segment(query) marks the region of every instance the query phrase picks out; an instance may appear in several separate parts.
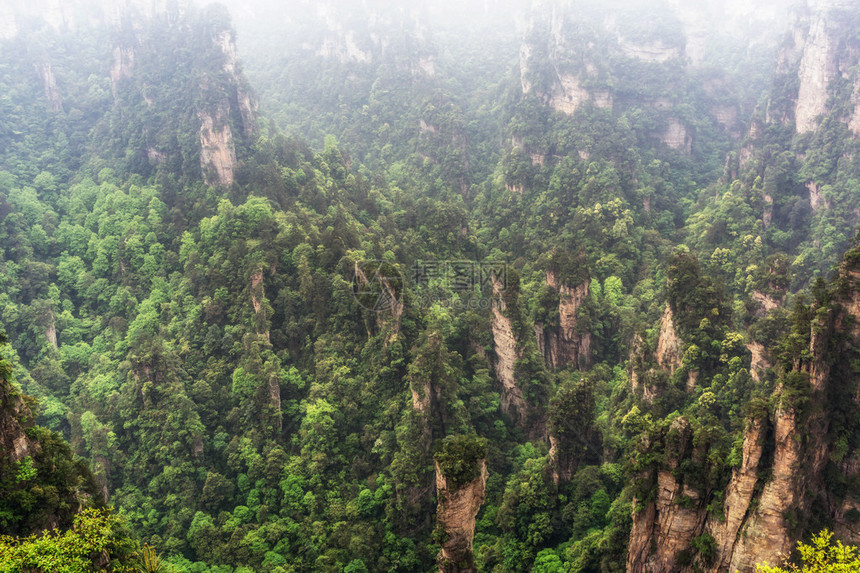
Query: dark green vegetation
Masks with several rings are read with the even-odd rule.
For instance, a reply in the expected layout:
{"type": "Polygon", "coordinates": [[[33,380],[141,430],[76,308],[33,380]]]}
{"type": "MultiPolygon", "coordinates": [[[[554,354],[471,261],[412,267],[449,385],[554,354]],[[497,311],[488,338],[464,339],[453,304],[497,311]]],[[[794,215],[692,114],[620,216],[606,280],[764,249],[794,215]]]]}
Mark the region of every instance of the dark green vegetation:
{"type": "MultiPolygon", "coordinates": [[[[461,44],[416,40],[405,16],[371,31],[403,30],[382,53],[367,45],[372,64],[308,54],[273,62],[250,59],[264,109],[260,128],[241,114],[245,80],[224,70],[228,58],[211,41],[231,25],[223,10],[213,8],[157,18],[137,30],[59,32],[35,25],[0,47],[0,320],[17,354],[18,384],[38,401],[42,457],[0,466],[0,532],[21,536],[75,519],[70,489],[107,487],[115,514],[82,514],[91,524],[120,515],[137,537],[155,546],[182,571],[427,571],[434,567],[434,458],[462,484],[474,478],[474,460],[486,456],[490,475],[475,538],[475,559],[482,571],[623,571],[635,499],[653,500],[657,472],[689,442],[708,452],[674,469],[683,484],[714,496],[709,512],[721,513],[720,493],[739,464],[746,422],[809,400],[809,379],[794,360],[808,352],[811,323],[833,309],[839,286],[823,282],[851,245],[860,197],[860,149],[839,118],[852,93],[842,88],[820,130],[803,135],[764,116],[792,87],[769,83],[771,61],[745,60],[734,69],[721,60],[691,71],[677,59],[646,63],[604,50],[604,33],[586,17],[569,61],[537,60],[525,76],[535,87],[523,95],[515,35],[474,34],[461,44]],[[593,59],[599,67],[588,88],[614,90],[613,108],[585,104],[569,116],[546,105],[555,65],[573,72],[593,59]],[[574,330],[590,342],[576,359],[551,369],[534,327],[555,334],[562,325],[559,285],[586,288],[574,330]],[[199,142],[201,112],[232,128],[236,149],[235,183],[206,186],[199,142]],[[427,259],[508,263],[504,291],[437,277],[418,284],[412,271],[427,259]],[[395,288],[402,304],[378,314],[354,297],[355,268],[370,259],[404,276],[395,288]],[[709,79],[729,87],[743,124],[759,128],[742,142],[708,115],[710,106],[730,96],[702,91],[709,79]],[[500,315],[510,321],[512,370],[523,404],[511,406],[495,354],[504,341],[492,327],[500,315]],[[680,340],[679,358],[670,370],[656,358],[661,316],[669,305],[680,340]],[[109,44],[135,49],[134,70],[111,91],[109,44]],[[697,134],[688,154],[659,141],[672,113],[697,134]],[[750,375],[750,342],[763,344],[777,364],[756,383],[750,375]],[[63,100],[51,103],[34,69],[49,59],[63,100]],[[806,183],[818,184],[831,207],[812,211],[806,183]],[[445,440],[452,435],[480,435],[486,442],[445,440]],[[89,459],[93,479],[71,451],[89,459]],[[780,303],[764,313],[762,298],[780,303]],[[48,477],[45,455],[59,472],[48,477]],[[420,66],[433,56],[433,75],[420,66]]],[[[827,402],[840,455],[857,450],[856,360],[838,366],[839,385],[827,402]]],[[[642,14],[618,22],[629,38],[678,44],[680,23],[657,12],[657,26],[642,26],[642,14]]],[[[709,558],[714,542],[705,533],[692,542],[685,559],[709,558]]],[[[528,42],[548,46],[551,30],[538,17],[528,42]]],[[[858,491],[832,470],[833,490],[858,491]]],[[[817,525],[826,517],[805,514],[793,519],[817,525]]]]}

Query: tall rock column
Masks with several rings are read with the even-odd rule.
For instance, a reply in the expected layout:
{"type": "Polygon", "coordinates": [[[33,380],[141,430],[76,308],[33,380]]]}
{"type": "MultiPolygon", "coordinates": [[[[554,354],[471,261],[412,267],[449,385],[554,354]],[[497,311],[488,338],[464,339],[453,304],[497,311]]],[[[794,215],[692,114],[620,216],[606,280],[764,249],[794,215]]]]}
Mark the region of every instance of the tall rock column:
{"type": "Polygon", "coordinates": [[[484,501],[488,474],[486,461],[487,440],[474,436],[453,436],[445,439],[442,447],[435,457],[436,483],[438,503],[436,537],[442,547],[437,559],[439,573],[473,573],[477,571],[474,562],[472,547],[475,531],[476,517],[484,501]]]}
{"type": "Polygon", "coordinates": [[[503,412],[508,415],[520,426],[524,424],[528,414],[528,407],[521,388],[518,386],[515,374],[516,363],[521,357],[514,328],[514,322],[510,315],[518,309],[509,307],[509,302],[516,306],[516,298],[510,294],[507,287],[513,285],[505,285],[498,277],[494,277],[493,282],[492,331],[495,349],[495,359],[494,364],[497,378],[501,386],[501,407],[503,412]]]}
{"type": "Polygon", "coordinates": [[[590,332],[580,332],[578,326],[578,314],[589,295],[590,282],[586,279],[574,288],[560,282],[557,273],[548,270],[546,274],[546,286],[558,292],[558,328],[540,323],[535,323],[535,331],[539,349],[543,355],[547,368],[558,369],[570,366],[581,370],[590,366],[591,336],[590,332]]]}

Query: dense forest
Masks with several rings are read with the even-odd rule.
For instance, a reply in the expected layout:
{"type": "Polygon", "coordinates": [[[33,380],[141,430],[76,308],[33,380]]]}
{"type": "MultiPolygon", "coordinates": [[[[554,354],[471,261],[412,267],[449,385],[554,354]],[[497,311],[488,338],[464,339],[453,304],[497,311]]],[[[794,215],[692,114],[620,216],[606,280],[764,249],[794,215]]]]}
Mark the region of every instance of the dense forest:
{"type": "MultiPolygon", "coordinates": [[[[746,572],[860,540],[860,4],[852,0],[740,3],[473,1],[458,2],[234,1],[206,6],[186,1],[12,2],[0,11],[0,571],[172,571],[193,573],[426,571],[561,572],[746,572]]],[[[830,553],[848,568],[857,555],[830,553]]]]}

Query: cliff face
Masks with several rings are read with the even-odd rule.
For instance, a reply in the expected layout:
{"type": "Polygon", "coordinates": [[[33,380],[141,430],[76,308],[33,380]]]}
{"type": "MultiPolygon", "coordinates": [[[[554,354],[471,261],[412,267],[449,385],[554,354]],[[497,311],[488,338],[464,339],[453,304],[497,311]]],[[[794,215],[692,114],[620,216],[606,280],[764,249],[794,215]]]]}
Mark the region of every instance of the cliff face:
{"type": "Polygon", "coordinates": [[[230,185],[234,180],[234,168],[236,161],[236,156],[231,127],[227,120],[225,111],[219,108],[213,113],[201,110],[198,114],[201,124],[199,135],[201,148],[200,157],[200,162],[205,181],[211,185],[215,184],[230,185]]]}
{"type": "MultiPolygon", "coordinates": [[[[690,438],[688,423],[681,417],[669,429],[673,450],[665,465],[652,470],[656,489],[655,499],[634,511],[626,570],[637,573],[754,571],[757,563],[777,563],[782,555],[790,553],[813,512],[830,523],[850,542],[858,537],[847,525],[845,514],[859,505],[855,492],[840,493],[827,487],[824,477],[826,470],[850,483],[860,472],[856,451],[841,452],[839,464],[833,459],[834,432],[845,431],[841,426],[833,427],[829,408],[842,408],[842,415],[855,416],[860,406],[857,378],[849,363],[857,356],[860,328],[855,325],[860,312],[860,251],[843,265],[835,289],[835,303],[814,318],[809,339],[809,358],[798,358],[785,380],[809,379],[809,401],[796,399],[797,388],[789,388],[786,381],[776,388],[775,409],[769,416],[750,419],[744,434],[741,465],[734,469],[724,492],[722,511],[718,515],[707,509],[713,494],[690,489],[672,472],[686,459],[694,459],[699,455],[690,438]],[[691,553],[694,539],[705,535],[713,541],[710,558],[691,553]],[[772,453],[765,455],[767,442],[773,442],[772,453]],[[677,557],[684,552],[690,557],[683,562],[677,557]]],[[[752,377],[758,382],[769,365],[765,349],[753,343],[752,377]]],[[[663,349],[672,348],[671,316],[664,313],[660,336],[663,349]]],[[[670,368],[674,361],[664,349],[661,367],[670,368]]]]}
{"type": "Polygon", "coordinates": [[[697,491],[676,481],[671,471],[677,468],[683,454],[689,454],[692,449],[692,431],[686,418],[678,418],[668,431],[676,433],[682,455],[668,460],[669,469],[656,472],[656,500],[646,505],[643,511],[634,512],[627,562],[627,571],[631,573],[661,572],[678,571],[680,567],[678,560],[679,554],[688,548],[692,539],[701,532],[705,515],[700,508],[701,502],[697,491]]]}
{"type": "Polygon", "coordinates": [[[444,474],[438,461],[435,463],[437,496],[438,500],[437,517],[437,525],[445,534],[438,560],[440,573],[472,573],[476,571],[473,560],[472,545],[475,533],[475,519],[485,499],[485,493],[488,476],[486,460],[480,460],[479,476],[468,483],[454,487],[449,486],[449,479],[444,474]]]}
{"type": "MultiPolygon", "coordinates": [[[[792,52],[801,54],[797,70],[799,85],[794,108],[796,132],[801,133],[813,131],[818,127],[820,117],[829,112],[828,101],[833,81],[840,77],[850,78],[853,74],[855,86],[860,82],[860,76],[850,70],[858,64],[858,41],[853,37],[856,3],[849,0],[808,0],[805,10],[796,22],[792,33],[793,43],[783,49],[783,61],[790,61],[792,52]]],[[[860,122],[857,105],[848,124],[856,133],[860,122]]]]}
{"type": "Polygon", "coordinates": [[[577,369],[587,368],[590,364],[591,342],[591,332],[580,332],[577,328],[579,311],[588,297],[590,285],[588,279],[575,287],[560,283],[555,272],[547,271],[546,284],[557,291],[559,295],[559,303],[558,307],[559,323],[558,328],[551,328],[539,323],[535,323],[535,331],[540,351],[548,368],[555,369],[571,366],[577,369]]]}
{"type": "Polygon", "coordinates": [[[125,0],[121,2],[102,0],[74,0],[67,2],[37,0],[31,3],[19,2],[0,8],[0,40],[28,44],[32,34],[55,34],[65,42],[86,42],[102,59],[69,63],[65,52],[48,47],[32,61],[50,109],[55,112],[86,107],[67,76],[108,76],[113,97],[113,108],[101,107],[92,116],[99,129],[110,131],[118,145],[128,145],[123,149],[104,149],[105,155],[128,158],[124,168],[150,175],[161,165],[181,166],[181,171],[193,177],[201,174],[208,185],[230,185],[234,179],[238,149],[252,140],[257,131],[256,119],[257,105],[239,63],[229,15],[223,7],[191,8],[190,0],[125,0]],[[193,129],[198,130],[198,141],[176,138],[178,132],[185,133],[193,129]],[[103,61],[111,62],[106,70],[102,67],[103,61]]]}
{"type": "Polygon", "coordinates": [[[667,303],[661,322],[658,341],[655,356],[659,367],[672,373],[681,365],[681,342],[679,338],[674,325],[673,314],[669,304],[667,303]]]}
{"type": "Polygon", "coordinates": [[[44,89],[45,96],[49,103],[51,110],[57,112],[63,110],[63,101],[61,96],[59,90],[54,72],[50,62],[44,62],[36,67],[42,82],[44,89]]]}
{"type": "MultiPolygon", "coordinates": [[[[12,462],[17,462],[39,450],[38,444],[30,439],[26,434],[26,428],[33,425],[33,415],[29,408],[24,402],[21,395],[9,384],[4,376],[8,375],[0,370],[0,452],[12,462]]],[[[8,364],[0,360],[0,369],[6,368],[8,364]]]]}
{"type": "Polygon", "coordinates": [[[504,287],[498,278],[493,278],[493,289],[494,293],[492,307],[493,316],[491,325],[495,349],[495,360],[494,364],[497,378],[501,386],[501,405],[502,411],[513,419],[517,424],[521,425],[525,422],[528,412],[528,407],[521,389],[517,384],[515,373],[515,365],[520,356],[511,318],[506,313],[508,306],[503,295],[504,287]]]}

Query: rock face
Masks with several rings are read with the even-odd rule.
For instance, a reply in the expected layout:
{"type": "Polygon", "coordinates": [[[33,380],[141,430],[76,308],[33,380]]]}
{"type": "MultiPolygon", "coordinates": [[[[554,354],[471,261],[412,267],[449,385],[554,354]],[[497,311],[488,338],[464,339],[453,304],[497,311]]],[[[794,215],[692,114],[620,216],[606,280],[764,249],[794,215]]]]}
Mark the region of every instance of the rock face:
{"type": "Polygon", "coordinates": [[[746,345],[751,354],[751,359],[750,372],[751,376],[755,382],[761,382],[765,371],[772,366],[764,346],[756,342],[751,342],[746,345]]]}
{"type": "MultiPolygon", "coordinates": [[[[785,516],[786,511],[796,504],[798,495],[797,486],[801,457],[800,444],[795,438],[798,433],[795,412],[782,410],[777,412],[774,427],[776,447],[774,454],[772,479],[767,483],[760,497],[758,506],[748,520],[744,535],[738,539],[731,556],[730,569],[744,571],[753,570],[756,564],[765,561],[776,562],[779,555],[790,553],[793,543],[793,536],[789,534],[785,516]]],[[[721,555],[721,561],[727,561],[728,555],[721,555]]]]}
{"type": "Polygon", "coordinates": [[[42,81],[45,95],[51,109],[56,112],[62,111],[63,107],[63,102],[51,64],[48,62],[44,62],[37,66],[37,71],[42,81]]]}
{"type": "Polygon", "coordinates": [[[231,185],[234,180],[234,166],[236,162],[236,157],[232,131],[224,110],[218,108],[214,114],[203,111],[197,112],[201,123],[199,135],[201,148],[200,160],[205,182],[210,185],[231,185]]]}
{"type": "Polygon", "coordinates": [[[496,359],[494,363],[497,378],[501,386],[501,405],[502,411],[513,419],[517,424],[522,425],[526,420],[528,408],[522,392],[516,382],[515,371],[515,365],[520,356],[511,318],[504,313],[508,310],[508,305],[505,300],[503,294],[505,287],[498,278],[493,277],[492,330],[496,359]]]}
{"type": "Polygon", "coordinates": [[[686,155],[690,155],[692,151],[692,137],[684,123],[676,117],[672,117],[668,119],[668,124],[660,136],[660,140],[669,147],[686,155]]]}
{"type": "Polygon", "coordinates": [[[587,368],[590,364],[591,342],[591,333],[578,331],[577,326],[578,320],[577,316],[583,304],[589,295],[590,282],[586,280],[574,288],[559,282],[555,272],[547,271],[546,284],[558,291],[559,297],[558,313],[559,317],[559,324],[557,329],[546,326],[540,323],[535,324],[535,331],[540,351],[548,368],[555,369],[571,366],[577,369],[587,368]]]}
{"type": "Polygon", "coordinates": [[[657,41],[650,43],[636,43],[623,38],[619,38],[619,45],[623,53],[628,57],[651,63],[663,63],[681,57],[681,50],[676,47],[665,45],[662,41],[657,41]]]}
{"type": "MultiPolygon", "coordinates": [[[[257,107],[246,85],[239,68],[233,30],[219,30],[212,35],[212,43],[219,48],[222,58],[221,67],[227,79],[227,86],[234,97],[223,97],[214,109],[210,106],[198,110],[198,117],[201,123],[199,132],[201,146],[200,163],[205,182],[210,185],[219,185],[228,186],[233,183],[236,158],[234,135],[230,119],[237,114],[239,118],[238,127],[246,140],[252,137],[257,129],[255,116],[257,107]]],[[[204,92],[210,91],[210,86],[205,84],[201,87],[204,92]]]]}
{"type": "MultiPolygon", "coordinates": [[[[777,563],[782,555],[790,553],[801,534],[812,506],[823,509],[847,541],[855,543],[859,535],[846,524],[845,513],[860,506],[855,492],[841,493],[827,489],[824,475],[833,450],[832,433],[841,429],[831,425],[832,392],[840,392],[853,397],[854,416],[860,405],[860,393],[856,376],[847,364],[856,358],[860,329],[855,319],[860,316],[860,250],[842,266],[835,291],[839,293],[835,305],[818,315],[811,328],[808,357],[796,359],[792,375],[810,379],[809,403],[795,402],[790,391],[777,387],[777,409],[769,416],[750,419],[744,436],[741,465],[734,470],[724,492],[722,514],[715,515],[707,509],[711,495],[688,488],[671,473],[685,459],[699,455],[690,438],[689,423],[679,417],[669,430],[673,451],[664,464],[652,470],[650,477],[656,484],[655,499],[634,511],[626,570],[632,573],[752,572],[760,562],[777,563]],[[713,549],[710,560],[691,552],[693,539],[708,535],[713,549]],[[765,443],[773,442],[772,453],[766,454],[765,443]],[[684,551],[689,558],[682,563],[677,558],[684,551]]],[[[843,463],[830,466],[849,480],[860,476],[860,458],[854,450],[845,453],[843,463]]],[[[764,348],[752,343],[752,375],[757,381],[769,365],[764,348]]],[[[674,348],[670,313],[664,313],[660,336],[667,339],[662,348],[674,348]]],[[[670,352],[663,352],[663,365],[671,366],[670,352]]]]}
{"type": "MultiPolygon", "coordinates": [[[[819,117],[829,112],[828,105],[831,84],[838,76],[848,74],[850,69],[857,65],[858,57],[850,12],[856,10],[856,2],[835,0],[807,0],[807,16],[801,20],[801,30],[796,30],[795,34],[802,46],[802,54],[798,71],[799,84],[794,112],[796,131],[800,133],[812,131],[818,127],[819,117]]],[[[856,105],[849,125],[856,132],[859,125],[856,105]]],[[[855,77],[855,92],[860,78],[855,77]]]]}
{"type": "MultiPolygon", "coordinates": [[[[229,15],[223,7],[208,7],[202,10],[189,10],[190,0],[68,0],[35,0],[30,3],[19,2],[0,8],[0,38],[15,39],[20,24],[27,32],[40,26],[42,30],[53,28],[59,34],[74,32],[80,27],[92,28],[113,38],[102,57],[111,62],[107,70],[115,107],[106,114],[107,129],[117,129],[110,125],[129,124],[140,133],[122,135],[121,139],[139,142],[122,151],[137,165],[149,165],[154,171],[159,165],[182,163],[199,160],[200,171],[208,185],[230,185],[234,179],[237,143],[249,143],[257,131],[256,118],[257,104],[243,75],[236,51],[234,32],[229,25],[229,15]],[[110,117],[115,113],[124,118],[130,115],[127,110],[144,104],[153,111],[152,116],[169,120],[140,122],[119,122],[110,117]],[[199,149],[187,139],[176,145],[177,121],[191,123],[199,132],[199,149]],[[153,77],[153,63],[161,67],[168,56],[182,72],[153,77]],[[163,101],[164,93],[181,94],[185,101],[163,101]],[[171,31],[170,41],[166,43],[160,33],[166,28],[171,31]],[[190,115],[177,112],[177,106],[192,110],[190,115]],[[164,50],[176,51],[165,56],[164,50]],[[204,52],[205,57],[191,56],[204,52]]],[[[50,109],[57,112],[63,111],[62,78],[57,78],[49,58],[45,56],[33,62],[50,109]]],[[[198,173],[196,165],[182,165],[182,171],[194,176],[198,173]]],[[[75,108],[74,93],[68,93],[66,106],[75,108]]],[[[92,74],[102,73],[103,69],[93,69],[92,74]]]]}
{"type": "Polygon", "coordinates": [[[651,573],[679,571],[678,555],[688,548],[691,540],[702,531],[705,514],[699,509],[700,502],[698,493],[690,487],[678,483],[671,472],[678,464],[682,456],[692,449],[692,430],[688,421],[683,417],[678,419],[671,425],[670,432],[676,433],[682,455],[669,460],[669,470],[659,471],[656,476],[657,487],[656,500],[646,505],[642,511],[634,511],[626,570],[630,573],[651,573]]]}
{"type": "Polygon", "coordinates": [[[437,460],[436,465],[436,485],[438,502],[437,515],[437,524],[444,531],[446,539],[442,544],[442,548],[438,560],[440,573],[472,573],[477,571],[473,563],[472,545],[475,533],[475,519],[485,499],[485,493],[488,476],[486,460],[480,460],[480,475],[469,483],[453,489],[449,487],[448,479],[443,473],[437,460]]]}
{"type": "Polygon", "coordinates": [[[728,557],[735,553],[735,546],[739,543],[738,534],[749,509],[754,493],[754,489],[758,479],[758,469],[763,450],[767,427],[763,421],[755,420],[750,423],[745,435],[743,446],[743,459],[741,467],[734,470],[733,475],[725,494],[724,509],[725,521],[709,520],[707,525],[708,533],[716,540],[720,559],[716,566],[716,570],[722,570],[729,566],[728,557]]]}
{"type": "Polygon", "coordinates": [[[538,7],[533,14],[522,23],[523,41],[520,48],[519,59],[521,85],[523,94],[533,93],[556,111],[571,115],[586,104],[605,109],[613,106],[612,91],[599,79],[599,71],[590,61],[590,57],[579,52],[579,48],[572,46],[570,35],[576,35],[567,30],[567,16],[563,9],[538,7]],[[546,68],[546,74],[541,73],[546,68]]]}
{"type": "Polygon", "coordinates": [[[669,304],[667,304],[662,317],[658,341],[655,356],[658,364],[662,369],[667,370],[672,374],[681,364],[681,343],[674,325],[673,314],[669,304]]]}
{"type": "MultiPolygon", "coordinates": [[[[262,268],[251,273],[249,285],[251,304],[254,311],[255,329],[258,336],[264,339],[267,344],[271,344],[269,325],[269,313],[271,309],[266,299],[262,268]]],[[[273,418],[279,432],[283,427],[282,404],[280,390],[280,382],[275,372],[269,374],[268,385],[269,402],[272,408],[273,418]]]]}
{"type": "Polygon", "coordinates": [[[764,316],[769,312],[779,307],[782,303],[782,298],[777,298],[774,296],[755,290],[751,296],[752,300],[757,303],[758,309],[756,312],[757,316],[764,316]]]}
{"type": "Polygon", "coordinates": [[[119,84],[121,80],[132,77],[134,65],[135,52],[133,47],[127,47],[115,46],[113,52],[113,62],[110,73],[111,85],[113,95],[116,99],[119,84]]]}
{"type": "Polygon", "coordinates": [[[830,27],[826,18],[819,14],[815,16],[809,31],[799,71],[800,83],[795,110],[796,131],[800,133],[811,131],[817,127],[817,118],[826,112],[827,94],[828,85],[835,75],[837,70],[836,61],[836,47],[830,27]]]}
{"type": "Polygon", "coordinates": [[[20,394],[7,380],[8,373],[1,370],[8,367],[8,363],[0,360],[0,454],[13,462],[17,462],[26,457],[36,453],[39,449],[38,443],[31,440],[26,434],[26,427],[33,424],[33,415],[29,408],[23,400],[20,394]]]}
{"type": "Polygon", "coordinates": [[[258,105],[246,85],[242,75],[239,63],[233,30],[222,30],[213,35],[212,40],[224,56],[222,68],[229,80],[230,85],[235,91],[235,100],[241,121],[242,134],[247,138],[251,137],[257,132],[256,115],[258,105]]]}
{"type": "Polygon", "coordinates": [[[849,128],[855,136],[860,136],[860,75],[855,79],[851,102],[853,105],[853,113],[849,122],[849,128]]]}

